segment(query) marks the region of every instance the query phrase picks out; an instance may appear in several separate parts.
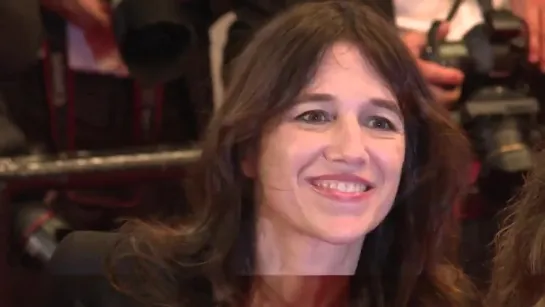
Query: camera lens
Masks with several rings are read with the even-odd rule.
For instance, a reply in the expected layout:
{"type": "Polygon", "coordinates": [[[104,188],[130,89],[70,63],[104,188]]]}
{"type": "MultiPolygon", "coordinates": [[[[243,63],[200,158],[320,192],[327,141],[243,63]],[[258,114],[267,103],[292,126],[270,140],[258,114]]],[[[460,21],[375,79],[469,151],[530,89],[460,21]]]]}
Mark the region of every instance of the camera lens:
{"type": "Polygon", "coordinates": [[[132,76],[144,83],[152,84],[166,82],[180,76],[183,71],[185,53],[191,46],[196,38],[195,30],[193,27],[192,18],[184,9],[182,3],[178,0],[119,0],[112,4],[114,34],[122,56],[132,76]]]}
{"type": "Polygon", "coordinates": [[[136,62],[145,65],[155,65],[159,63],[167,63],[173,61],[182,54],[189,44],[191,39],[191,35],[187,28],[166,23],[161,24],[156,24],[148,26],[140,30],[133,30],[128,32],[125,40],[121,47],[126,61],[132,63],[136,62]]]}
{"type": "Polygon", "coordinates": [[[532,167],[532,162],[533,152],[525,142],[516,118],[512,117],[505,117],[494,123],[490,122],[486,125],[480,126],[483,130],[480,134],[483,138],[486,161],[491,168],[511,173],[518,172],[524,172],[528,170],[532,167]]]}

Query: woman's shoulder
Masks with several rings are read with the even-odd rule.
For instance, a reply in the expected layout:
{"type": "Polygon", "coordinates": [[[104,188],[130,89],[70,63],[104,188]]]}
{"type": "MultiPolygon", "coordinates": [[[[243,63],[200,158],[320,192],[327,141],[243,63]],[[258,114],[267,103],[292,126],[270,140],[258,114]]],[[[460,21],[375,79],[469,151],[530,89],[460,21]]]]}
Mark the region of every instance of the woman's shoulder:
{"type": "Polygon", "coordinates": [[[122,235],[114,232],[82,231],[77,231],[69,234],[62,240],[56,248],[54,253],[48,264],[49,271],[60,274],[79,275],[90,275],[99,274],[102,270],[104,261],[109,253],[121,239],[122,235]]]}

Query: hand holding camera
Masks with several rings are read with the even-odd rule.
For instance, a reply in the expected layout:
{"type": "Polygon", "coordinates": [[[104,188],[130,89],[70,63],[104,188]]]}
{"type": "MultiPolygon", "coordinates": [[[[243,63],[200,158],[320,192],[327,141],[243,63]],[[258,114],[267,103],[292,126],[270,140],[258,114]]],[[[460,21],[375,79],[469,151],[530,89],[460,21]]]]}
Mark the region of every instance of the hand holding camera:
{"type": "MultiPolygon", "coordinates": [[[[429,83],[432,92],[438,102],[445,105],[449,105],[459,100],[461,92],[461,86],[464,79],[464,75],[462,71],[456,68],[446,67],[434,62],[425,60],[420,57],[424,48],[427,43],[427,33],[412,31],[403,32],[402,38],[409,49],[415,58],[420,68],[423,75],[429,83]]],[[[441,26],[437,34],[440,41],[448,34],[449,25],[445,22],[441,26]]]]}

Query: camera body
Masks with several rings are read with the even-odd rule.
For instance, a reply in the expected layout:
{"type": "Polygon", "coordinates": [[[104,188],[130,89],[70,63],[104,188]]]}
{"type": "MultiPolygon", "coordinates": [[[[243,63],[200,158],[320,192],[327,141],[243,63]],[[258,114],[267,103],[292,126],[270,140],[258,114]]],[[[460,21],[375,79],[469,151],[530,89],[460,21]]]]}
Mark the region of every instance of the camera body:
{"type": "Polygon", "coordinates": [[[532,145],[540,136],[537,118],[540,108],[538,100],[531,96],[528,79],[530,67],[528,60],[528,39],[525,22],[508,10],[491,10],[484,13],[485,23],[477,25],[466,33],[462,41],[450,42],[439,40],[437,33],[441,22],[435,22],[428,33],[428,44],[423,51],[422,58],[445,66],[459,68],[465,75],[461,98],[452,109],[453,118],[461,124],[467,132],[475,151],[482,163],[484,174],[488,171],[498,171],[508,173],[519,173],[529,170],[532,165],[532,145]]]}
{"type": "Polygon", "coordinates": [[[196,35],[191,14],[184,6],[183,1],[177,0],[109,0],[112,13],[114,35],[121,54],[129,69],[131,75],[144,83],[152,84],[165,82],[178,76],[183,69],[183,59],[186,52],[194,41],[196,35]]]}

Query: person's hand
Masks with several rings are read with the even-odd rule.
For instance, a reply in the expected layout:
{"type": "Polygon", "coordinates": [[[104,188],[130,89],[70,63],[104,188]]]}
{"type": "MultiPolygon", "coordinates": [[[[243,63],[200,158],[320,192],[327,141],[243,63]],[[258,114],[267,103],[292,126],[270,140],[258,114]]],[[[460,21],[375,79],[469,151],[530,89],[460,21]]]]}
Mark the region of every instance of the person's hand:
{"type": "Polygon", "coordinates": [[[541,71],[545,72],[545,0],[511,0],[511,8],[514,13],[525,20],[528,25],[529,45],[529,62],[539,65],[541,71]]]}
{"type": "Polygon", "coordinates": [[[72,23],[85,30],[100,28],[106,28],[110,26],[111,21],[108,3],[102,0],[40,0],[43,6],[59,14],[72,23]]]}
{"type": "MultiPolygon", "coordinates": [[[[429,84],[431,90],[437,101],[445,105],[451,104],[455,102],[459,99],[461,92],[461,86],[465,75],[460,70],[453,68],[445,67],[439,64],[421,59],[420,57],[421,53],[427,42],[427,34],[422,32],[410,31],[402,33],[402,38],[406,45],[414,56],[423,75],[429,84]],[[453,89],[445,89],[445,87],[453,87],[453,89]]],[[[444,38],[448,32],[448,24],[444,23],[439,29],[438,34],[440,39],[444,38]]]]}
{"type": "Polygon", "coordinates": [[[42,5],[48,9],[57,13],[63,17],[72,24],[80,28],[83,32],[88,45],[96,62],[103,70],[112,72],[123,76],[127,74],[127,69],[121,58],[115,39],[111,23],[111,12],[107,1],[101,0],[41,0],[42,5]]]}

